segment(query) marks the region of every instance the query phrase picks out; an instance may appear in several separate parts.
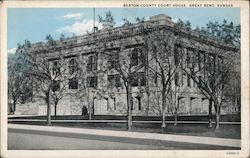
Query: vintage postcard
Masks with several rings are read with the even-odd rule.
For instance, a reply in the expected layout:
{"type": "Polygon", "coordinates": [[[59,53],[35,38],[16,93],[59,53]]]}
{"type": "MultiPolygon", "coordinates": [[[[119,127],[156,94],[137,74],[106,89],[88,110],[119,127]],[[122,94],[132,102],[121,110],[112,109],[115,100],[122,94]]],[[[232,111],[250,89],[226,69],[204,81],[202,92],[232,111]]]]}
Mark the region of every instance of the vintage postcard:
{"type": "Polygon", "coordinates": [[[142,1],[17,1],[1,1],[1,146],[1,157],[184,157],[249,157],[249,1],[242,1],[142,1]]]}

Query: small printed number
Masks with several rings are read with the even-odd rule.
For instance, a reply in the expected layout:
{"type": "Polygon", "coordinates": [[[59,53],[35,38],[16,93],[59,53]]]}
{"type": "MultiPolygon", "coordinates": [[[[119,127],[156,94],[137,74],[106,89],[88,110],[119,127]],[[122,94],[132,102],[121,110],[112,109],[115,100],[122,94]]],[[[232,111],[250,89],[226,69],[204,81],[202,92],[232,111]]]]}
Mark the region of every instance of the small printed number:
{"type": "Polygon", "coordinates": [[[238,156],[239,152],[226,152],[227,155],[236,155],[237,154],[238,156]]]}

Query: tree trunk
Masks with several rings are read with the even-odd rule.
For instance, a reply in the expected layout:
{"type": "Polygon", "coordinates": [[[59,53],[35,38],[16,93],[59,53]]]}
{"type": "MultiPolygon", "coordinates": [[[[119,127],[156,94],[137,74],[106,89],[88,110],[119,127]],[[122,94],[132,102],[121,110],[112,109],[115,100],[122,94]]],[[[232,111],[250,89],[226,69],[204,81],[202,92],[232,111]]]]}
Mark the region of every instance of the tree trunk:
{"type": "Polygon", "coordinates": [[[216,110],[217,108],[216,113],[216,129],[220,129],[219,128],[220,124],[219,126],[220,122],[220,110],[219,105],[216,105],[216,110]]]}
{"type": "Polygon", "coordinates": [[[177,108],[175,112],[175,113],[174,126],[177,126],[177,121],[178,115],[177,108]]]}
{"type": "Polygon", "coordinates": [[[13,108],[11,105],[11,111],[14,115],[16,111],[16,102],[17,102],[15,98],[13,101],[13,108]]]}
{"type": "Polygon", "coordinates": [[[149,99],[150,95],[148,91],[147,94],[147,98],[146,107],[145,112],[146,110],[146,116],[150,115],[149,114],[149,107],[150,103],[149,105],[150,97],[149,99]]]}
{"type": "Polygon", "coordinates": [[[209,117],[208,115],[209,119],[209,126],[207,127],[212,128],[213,124],[212,126],[212,101],[210,98],[209,103],[209,117]]]}
{"type": "Polygon", "coordinates": [[[51,94],[50,90],[51,92],[50,88],[47,96],[47,102],[48,100],[47,107],[47,125],[50,126],[51,124],[51,101],[50,94],[51,94]]]}
{"type": "Polygon", "coordinates": [[[127,127],[128,131],[130,131],[132,128],[132,97],[131,90],[131,86],[132,85],[128,84],[127,93],[127,104],[128,108],[127,112],[128,116],[127,115],[128,119],[128,121],[127,124],[128,122],[127,127]]]}
{"type": "Polygon", "coordinates": [[[235,112],[238,112],[238,107],[237,98],[234,99],[235,108],[235,112]]]}
{"type": "Polygon", "coordinates": [[[179,103],[179,97],[177,97],[177,105],[174,105],[178,107],[175,108],[175,113],[174,126],[177,126],[178,113],[179,103]]]}
{"type": "Polygon", "coordinates": [[[164,122],[166,122],[165,117],[166,119],[166,105],[165,107],[166,101],[165,92],[163,89],[162,96],[162,128],[166,127],[166,123],[164,122]]]}
{"type": "Polygon", "coordinates": [[[57,116],[57,103],[55,103],[55,116],[57,116]]]}
{"type": "Polygon", "coordinates": [[[95,102],[94,104],[95,98],[93,98],[92,107],[92,113],[94,118],[95,106],[95,102]]]}

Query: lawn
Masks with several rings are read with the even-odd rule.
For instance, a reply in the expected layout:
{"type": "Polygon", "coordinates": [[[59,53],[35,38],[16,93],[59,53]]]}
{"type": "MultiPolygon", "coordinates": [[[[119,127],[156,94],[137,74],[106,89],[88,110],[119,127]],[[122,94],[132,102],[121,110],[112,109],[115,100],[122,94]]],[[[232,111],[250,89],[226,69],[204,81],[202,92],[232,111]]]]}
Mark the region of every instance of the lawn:
{"type": "MultiPolygon", "coordinates": [[[[157,133],[174,134],[185,135],[200,136],[215,137],[222,138],[226,138],[241,139],[241,124],[221,124],[219,130],[215,130],[214,125],[213,128],[208,128],[208,123],[180,123],[176,126],[173,125],[173,123],[168,123],[166,128],[162,129],[160,122],[156,123],[144,122],[133,122],[132,131],[141,132],[157,133]]],[[[126,121],[123,122],[94,122],[96,123],[90,122],[52,122],[52,126],[58,126],[80,128],[86,128],[103,129],[112,130],[127,131],[127,125],[126,121]]],[[[19,122],[11,121],[11,123],[26,124],[42,125],[46,125],[46,116],[35,116],[33,117],[20,117],[17,119],[37,119],[42,121],[36,122],[29,121],[23,122],[19,122]]],[[[53,116],[51,120],[87,120],[89,116],[82,116],[53,116]]],[[[182,116],[177,119],[180,121],[203,121],[207,122],[207,116],[182,116]]],[[[100,115],[92,118],[95,120],[126,120],[126,116],[109,116],[100,115]]],[[[221,119],[222,122],[240,122],[240,117],[235,115],[224,115],[221,119]]],[[[160,121],[162,117],[156,117],[134,116],[133,119],[135,121],[160,121]]],[[[167,121],[172,121],[174,117],[167,117],[167,121]]]]}

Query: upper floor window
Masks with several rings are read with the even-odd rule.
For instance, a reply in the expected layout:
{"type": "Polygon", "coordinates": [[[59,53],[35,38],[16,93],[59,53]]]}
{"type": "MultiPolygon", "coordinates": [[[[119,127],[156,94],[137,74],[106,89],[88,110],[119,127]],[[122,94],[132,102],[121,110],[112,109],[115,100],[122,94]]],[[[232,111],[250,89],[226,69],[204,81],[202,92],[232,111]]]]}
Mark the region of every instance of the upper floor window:
{"type": "Polygon", "coordinates": [[[96,88],[98,84],[97,81],[97,76],[92,76],[94,77],[87,77],[87,86],[89,87],[96,88]]]}
{"type": "Polygon", "coordinates": [[[133,73],[132,75],[131,82],[132,86],[145,86],[146,84],[145,73],[143,72],[139,72],[137,73],[133,73]]]}
{"type": "Polygon", "coordinates": [[[179,86],[179,75],[176,71],[175,76],[175,85],[178,86],[179,86]]]}
{"type": "Polygon", "coordinates": [[[77,62],[75,58],[73,58],[69,60],[69,73],[72,74],[77,71],[78,67],[77,62]]]}
{"type": "Polygon", "coordinates": [[[98,58],[97,54],[94,54],[88,57],[87,66],[87,71],[93,71],[97,70],[97,64],[98,58]]]}
{"type": "Polygon", "coordinates": [[[118,52],[111,52],[111,54],[109,54],[108,61],[108,63],[109,69],[114,69],[112,68],[117,69],[119,65],[119,56],[118,52]]]}
{"type": "Polygon", "coordinates": [[[208,70],[209,71],[214,71],[215,65],[215,54],[208,54],[207,62],[206,66],[207,64],[208,70]]]}
{"type": "Polygon", "coordinates": [[[118,74],[114,75],[108,75],[108,82],[109,86],[114,87],[114,86],[117,87],[121,87],[120,75],[118,74]]]}
{"type": "Polygon", "coordinates": [[[199,51],[197,54],[198,58],[197,56],[198,64],[198,66],[199,70],[202,70],[204,66],[205,60],[205,53],[203,51],[199,51]]]}
{"type": "Polygon", "coordinates": [[[192,58],[194,51],[192,48],[188,48],[187,51],[186,62],[188,67],[190,67],[192,63],[192,58]]]}
{"type": "Polygon", "coordinates": [[[144,60],[144,55],[141,49],[135,49],[132,51],[131,58],[131,66],[136,66],[140,64],[143,64],[144,60]]]}
{"type": "Polygon", "coordinates": [[[224,57],[220,56],[218,58],[218,70],[221,70],[223,63],[223,58],[224,57]]]}
{"type": "Polygon", "coordinates": [[[155,85],[158,86],[158,75],[156,74],[153,75],[155,85]]]}
{"type": "Polygon", "coordinates": [[[191,87],[191,79],[189,75],[187,75],[187,87],[191,87]]]}
{"type": "Polygon", "coordinates": [[[175,65],[178,65],[180,61],[181,47],[179,45],[175,45],[174,54],[175,65]]]}
{"type": "Polygon", "coordinates": [[[59,75],[60,73],[60,71],[59,60],[55,60],[54,62],[53,60],[53,71],[52,69],[53,73],[52,71],[53,75],[59,75]]]}
{"type": "Polygon", "coordinates": [[[78,79],[77,81],[76,77],[75,77],[71,79],[69,79],[69,89],[78,89],[78,79]]]}

